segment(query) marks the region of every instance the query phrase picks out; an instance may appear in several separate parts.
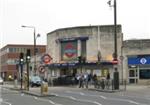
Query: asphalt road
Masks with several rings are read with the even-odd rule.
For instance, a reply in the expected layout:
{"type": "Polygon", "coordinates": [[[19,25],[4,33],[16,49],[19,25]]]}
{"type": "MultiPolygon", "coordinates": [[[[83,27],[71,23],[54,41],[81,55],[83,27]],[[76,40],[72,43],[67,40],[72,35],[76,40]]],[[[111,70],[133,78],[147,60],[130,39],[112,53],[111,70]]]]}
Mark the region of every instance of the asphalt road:
{"type": "Polygon", "coordinates": [[[17,91],[15,91],[3,88],[0,88],[0,94],[1,92],[0,99],[0,105],[150,105],[150,96],[149,89],[145,90],[129,91],[125,92],[107,93],[94,91],[90,91],[85,89],[71,89],[57,90],[57,89],[51,92],[51,94],[53,94],[57,96],[42,97],[38,97],[24,94],[17,91]]]}

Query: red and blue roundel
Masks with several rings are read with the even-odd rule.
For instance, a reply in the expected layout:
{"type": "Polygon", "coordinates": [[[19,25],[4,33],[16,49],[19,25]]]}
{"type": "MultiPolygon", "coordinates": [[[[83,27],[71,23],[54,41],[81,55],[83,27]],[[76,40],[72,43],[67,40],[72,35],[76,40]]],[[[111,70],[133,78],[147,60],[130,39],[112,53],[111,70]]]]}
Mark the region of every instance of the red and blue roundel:
{"type": "Polygon", "coordinates": [[[73,45],[72,43],[67,43],[69,44],[66,44],[65,48],[64,51],[65,49],[64,53],[68,58],[72,58],[75,54],[76,56],[76,49],[73,45]]]}

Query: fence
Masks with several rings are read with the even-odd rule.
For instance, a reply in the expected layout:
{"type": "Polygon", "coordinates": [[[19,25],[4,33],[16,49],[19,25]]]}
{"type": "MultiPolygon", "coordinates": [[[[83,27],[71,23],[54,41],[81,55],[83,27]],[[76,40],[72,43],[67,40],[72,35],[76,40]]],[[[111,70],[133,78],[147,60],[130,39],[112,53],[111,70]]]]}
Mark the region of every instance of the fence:
{"type": "Polygon", "coordinates": [[[93,82],[94,88],[102,90],[126,90],[126,80],[121,80],[117,81],[117,82],[112,79],[110,80],[101,79],[103,80],[94,81],[96,82],[94,84],[93,82]]]}

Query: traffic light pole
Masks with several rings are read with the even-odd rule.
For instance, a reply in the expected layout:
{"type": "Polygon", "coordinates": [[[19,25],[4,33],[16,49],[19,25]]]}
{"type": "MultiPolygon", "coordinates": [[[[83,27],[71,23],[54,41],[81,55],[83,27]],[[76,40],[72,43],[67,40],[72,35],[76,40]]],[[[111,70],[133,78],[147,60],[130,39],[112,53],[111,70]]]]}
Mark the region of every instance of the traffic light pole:
{"type": "Polygon", "coordinates": [[[22,89],[23,83],[23,64],[20,64],[21,70],[21,92],[23,88],[22,89]]]}
{"type": "Polygon", "coordinates": [[[30,85],[29,80],[29,64],[31,56],[30,51],[30,49],[27,49],[26,57],[27,69],[27,89],[29,92],[29,83],[30,85]]]}
{"type": "Polygon", "coordinates": [[[21,71],[21,93],[22,91],[23,79],[23,69],[24,57],[24,53],[23,54],[21,51],[20,56],[19,60],[20,58],[19,62],[21,71]]]}
{"type": "Polygon", "coordinates": [[[27,89],[29,92],[29,61],[27,61],[27,89]]]}

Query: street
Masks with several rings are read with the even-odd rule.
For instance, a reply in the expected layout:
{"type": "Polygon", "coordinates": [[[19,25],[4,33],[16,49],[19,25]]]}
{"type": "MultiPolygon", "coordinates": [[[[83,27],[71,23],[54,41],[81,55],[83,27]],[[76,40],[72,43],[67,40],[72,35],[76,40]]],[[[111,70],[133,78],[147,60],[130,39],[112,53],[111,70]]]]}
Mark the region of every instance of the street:
{"type": "MultiPolygon", "coordinates": [[[[49,90],[49,93],[54,95],[46,97],[39,97],[25,94],[18,91],[12,90],[6,88],[2,88],[1,86],[1,92],[0,105],[150,105],[150,93],[146,92],[150,89],[149,88],[140,90],[136,90],[111,93],[102,92],[94,91],[89,90],[85,89],[62,87],[53,88],[53,90],[49,90]]],[[[38,89],[37,90],[38,92],[38,89]]]]}

